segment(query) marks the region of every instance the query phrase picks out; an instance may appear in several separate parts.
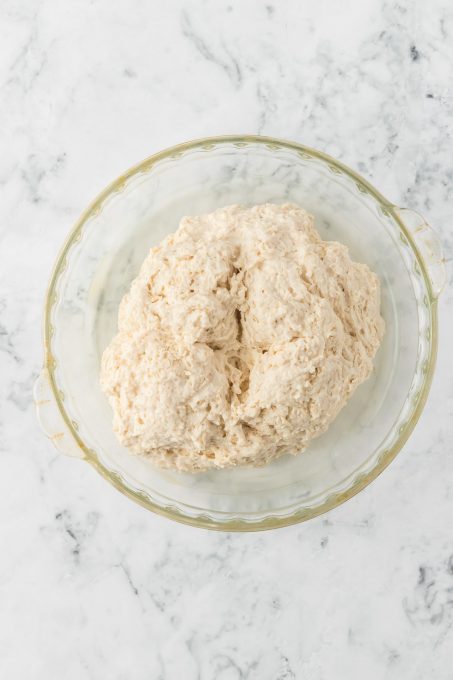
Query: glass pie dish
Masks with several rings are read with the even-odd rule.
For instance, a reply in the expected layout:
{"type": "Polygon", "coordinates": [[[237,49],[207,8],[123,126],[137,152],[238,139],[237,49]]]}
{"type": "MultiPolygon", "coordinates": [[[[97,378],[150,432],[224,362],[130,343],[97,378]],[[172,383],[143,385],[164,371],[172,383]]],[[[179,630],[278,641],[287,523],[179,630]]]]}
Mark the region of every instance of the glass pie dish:
{"type": "Polygon", "coordinates": [[[147,508],[169,518],[205,528],[242,531],[268,529],[303,521],[332,509],[364,488],[392,461],[409,436],[422,411],[432,379],[437,347],[437,298],[443,286],[445,274],[439,242],[422,217],[412,211],[395,207],[357,174],[327,155],[294,143],[264,137],[241,136],[210,138],[182,144],[151,156],[114,181],[90,205],[73,228],[55,264],[47,295],[44,323],[44,365],[34,390],[41,427],[62,453],[85,460],[119,490],[147,508]],[[150,248],[176,228],[182,215],[204,213],[232,203],[251,205],[266,202],[295,202],[315,215],[315,223],[323,239],[345,242],[355,260],[367,263],[380,277],[386,332],[371,377],[361,385],[326,433],[313,441],[299,456],[285,456],[263,468],[236,469],[194,474],[159,470],[144,458],[132,455],[118,443],[112,429],[112,412],[99,386],[100,356],[116,331],[118,305],[150,248]]]}

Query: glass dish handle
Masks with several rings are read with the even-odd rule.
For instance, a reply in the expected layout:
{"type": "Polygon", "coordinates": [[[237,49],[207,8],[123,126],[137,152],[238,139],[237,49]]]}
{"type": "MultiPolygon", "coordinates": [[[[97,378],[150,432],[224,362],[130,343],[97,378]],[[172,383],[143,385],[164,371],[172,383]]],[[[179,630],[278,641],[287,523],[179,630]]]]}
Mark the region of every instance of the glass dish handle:
{"type": "Polygon", "coordinates": [[[51,389],[47,370],[43,369],[34,386],[34,400],[36,408],[38,421],[44,433],[52,442],[59,452],[72,457],[81,458],[85,458],[82,451],[70,433],[65,423],[56,403],[51,389]]]}
{"type": "Polygon", "coordinates": [[[395,209],[400,218],[411,234],[428,270],[432,288],[435,298],[439,296],[446,284],[446,275],[445,262],[442,249],[441,241],[433,229],[419,213],[410,209],[395,207],[395,209]]]}

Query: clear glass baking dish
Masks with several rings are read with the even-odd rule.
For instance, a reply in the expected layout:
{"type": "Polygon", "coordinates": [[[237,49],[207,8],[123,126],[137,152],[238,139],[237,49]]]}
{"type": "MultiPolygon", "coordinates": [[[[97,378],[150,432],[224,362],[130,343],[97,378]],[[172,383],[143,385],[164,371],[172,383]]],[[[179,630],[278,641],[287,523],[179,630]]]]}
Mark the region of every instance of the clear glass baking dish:
{"type": "Polygon", "coordinates": [[[329,510],[348,499],[369,484],[396,456],[416,424],[426,399],[434,369],[437,341],[437,298],[445,281],[440,245],[431,229],[417,213],[393,206],[360,176],[327,155],[294,143],[261,137],[246,136],[210,138],[182,144],[151,156],[119,177],[94,200],[73,228],[55,264],[47,295],[44,323],[44,366],[35,388],[35,399],[42,428],[61,452],[85,460],[119,490],[148,509],[182,522],[211,529],[236,530],[270,529],[306,520],[329,510]],[[367,263],[380,276],[382,287],[382,310],[387,329],[375,363],[374,374],[357,391],[328,431],[299,456],[286,456],[264,468],[226,470],[193,475],[156,469],[147,460],[130,455],[117,441],[112,430],[110,408],[98,385],[101,353],[115,333],[118,304],[151,246],[175,229],[182,215],[206,212],[231,203],[254,204],[265,202],[296,202],[312,213],[323,238],[348,244],[353,258],[367,263]]]}

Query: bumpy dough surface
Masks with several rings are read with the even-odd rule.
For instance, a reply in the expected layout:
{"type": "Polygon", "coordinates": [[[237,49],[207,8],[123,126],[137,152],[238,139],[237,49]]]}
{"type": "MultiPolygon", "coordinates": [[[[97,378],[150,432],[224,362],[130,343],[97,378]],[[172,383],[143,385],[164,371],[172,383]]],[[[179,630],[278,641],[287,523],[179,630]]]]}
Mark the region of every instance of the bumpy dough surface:
{"type": "Polygon", "coordinates": [[[313,218],[297,205],[264,204],[249,208],[233,205],[206,215],[183,218],[177,231],[152,248],[130,290],[122,300],[119,313],[119,331],[102,356],[101,384],[114,411],[114,429],[121,443],[135,453],[145,455],[160,467],[191,471],[238,466],[260,466],[286,453],[297,454],[328,427],[359,384],[368,377],[385,327],[380,314],[380,290],[378,278],[366,265],[352,262],[345,245],[323,241],[313,226],[313,218]]]}

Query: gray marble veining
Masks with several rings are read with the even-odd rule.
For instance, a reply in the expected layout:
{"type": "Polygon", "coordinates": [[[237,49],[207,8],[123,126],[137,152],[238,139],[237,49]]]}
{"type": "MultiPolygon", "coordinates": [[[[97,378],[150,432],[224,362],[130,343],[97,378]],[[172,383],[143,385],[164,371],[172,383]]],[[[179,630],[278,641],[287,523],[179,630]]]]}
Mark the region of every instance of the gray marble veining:
{"type": "Polygon", "coordinates": [[[0,11],[0,493],[0,678],[80,680],[105,677],[114,680],[274,680],[339,678],[451,680],[453,671],[453,455],[452,285],[453,117],[453,5],[446,0],[310,2],[168,0],[164,3],[97,0],[68,3],[3,0],[0,11]],[[277,532],[249,535],[218,534],[180,526],[146,512],[120,495],[84,464],[58,455],[37,428],[31,392],[42,361],[40,314],[51,265],[70,226],[89,200],[108,182],[144,156],[185,139],[227,133],[259,133],[292,139],[326,151],[362,173],[396,204],[419,210],[435,227],[443,239],[449,282],[440,302],[440,340],[438,368],[426,409],[411,439],[389,469],[360,495],[327,516],[277,532]]]}

